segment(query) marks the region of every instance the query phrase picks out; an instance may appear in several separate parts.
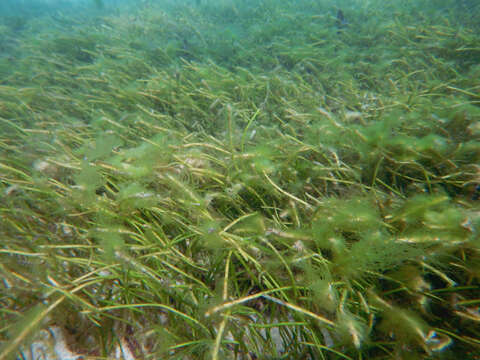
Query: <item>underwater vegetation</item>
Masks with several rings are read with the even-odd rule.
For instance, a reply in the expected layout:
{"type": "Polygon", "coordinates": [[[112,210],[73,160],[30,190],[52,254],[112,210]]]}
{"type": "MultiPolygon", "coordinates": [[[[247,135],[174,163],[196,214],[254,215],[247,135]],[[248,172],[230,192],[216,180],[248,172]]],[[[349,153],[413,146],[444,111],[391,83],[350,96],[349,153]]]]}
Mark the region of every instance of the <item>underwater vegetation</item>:
{"type": "Polygon", "coordinates": [[[0,109],[0,359],[31,358],[29,353],[40,337],[64,337],[71,353],[89,359],[106,359],[123,352],[123,358],[180,359],[480,359],[480,28],[471,11],[479,11],[474,2],[443,1],[434,8],[429,2],[340,1],[334,5],[326,1],[190,1],[123,5],[113,12],[100,0],[91,14],[60,13],[21,20],[1,18],[0,109]]]}

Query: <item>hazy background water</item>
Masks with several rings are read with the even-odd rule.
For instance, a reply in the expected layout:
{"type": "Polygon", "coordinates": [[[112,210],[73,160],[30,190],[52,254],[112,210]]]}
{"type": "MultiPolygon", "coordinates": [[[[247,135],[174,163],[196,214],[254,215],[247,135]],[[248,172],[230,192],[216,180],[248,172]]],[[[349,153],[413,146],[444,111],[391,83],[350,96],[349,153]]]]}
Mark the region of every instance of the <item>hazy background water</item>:
{"type": "Polygon", "coordinates": [[[110,10],[124,6],[129,8],[139,6],[167,6],[178,5],[183,6],[187,5],[198,6],[234,6],[238,7],[270,4],[296,6],[300,8],[305,7],[331,6],[340,8],[345,7],[352,7],[363,8],[371,6],[381,6],[387,8],[392,5],[398,6],[400,3],[407,8],[425,9],[424,10],[434,9],[442,11],[446,11],[458,8],[468,11],[478,11],[480,4],[477,0],[440,0],[436,1],[420,0],[416,1],[410,0],[405,1],[401,0],[387,2],[375,0],[342,0],[338,1],[330,0],[285,0],[281,1],[273,0],[2,0],[0,3],[0,16],[22,15],[63,10],[63,11],[83,9],[85,11],[91,10],[106,9],[110,10]]]}

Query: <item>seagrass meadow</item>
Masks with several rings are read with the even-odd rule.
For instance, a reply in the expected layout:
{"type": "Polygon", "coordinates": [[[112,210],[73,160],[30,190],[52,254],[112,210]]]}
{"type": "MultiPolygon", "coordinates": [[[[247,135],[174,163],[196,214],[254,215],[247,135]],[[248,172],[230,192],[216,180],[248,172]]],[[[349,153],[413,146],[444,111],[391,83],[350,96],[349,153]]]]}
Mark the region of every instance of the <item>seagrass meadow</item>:
{"type": "Polygon", "coordinates": [[[86,2],[55,9],[51,2],[33,8],[19,2],[0,16],[0,359],[63,359],[56,345],[62,336],[72,359],[349,359],[480,359],[480,3],[473,1],[248,0],[140,1],[86,2]]]}

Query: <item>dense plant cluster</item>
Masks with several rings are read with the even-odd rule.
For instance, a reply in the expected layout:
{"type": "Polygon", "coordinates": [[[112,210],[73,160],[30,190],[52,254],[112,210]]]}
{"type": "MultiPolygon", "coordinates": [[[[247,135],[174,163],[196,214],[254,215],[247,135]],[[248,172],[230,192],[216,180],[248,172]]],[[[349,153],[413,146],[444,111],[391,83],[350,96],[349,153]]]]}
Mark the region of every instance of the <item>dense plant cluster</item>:
{"type": "Polygon", "coordinates": [[[110,357],[119,343],[137,358],[206,359],[477,359],[480,352],[480,203],[480,38],[476,3],[445,1],[435,9],[426,1],[393,3],[348,1],[249,1],[156,2],[145,1],[133,9],[105,7],[76,17],[62,12],[23,21],[5,17],[0,24],[0,247],[0,358],[20,355],[42,330],[55,327],[66,335],[70,349],[89,358],[110,357]],[[338,26],[337,10],[342,10],[347,24],[338,26]]]}

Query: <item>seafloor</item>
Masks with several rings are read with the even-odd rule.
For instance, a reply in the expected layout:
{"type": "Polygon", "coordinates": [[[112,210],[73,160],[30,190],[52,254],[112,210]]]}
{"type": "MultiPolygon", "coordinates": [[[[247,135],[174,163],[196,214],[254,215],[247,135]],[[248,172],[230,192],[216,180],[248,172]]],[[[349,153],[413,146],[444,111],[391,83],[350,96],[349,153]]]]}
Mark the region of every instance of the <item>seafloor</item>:
{"type": "Polygon", "coordinates": [[[76,4],[34,1],[4,2],[0,19],[0,353],[0,359],[392,359],[480,359],[480,5],[475,1],[349,1],[303,0],[95,1],[76,4]]]}

